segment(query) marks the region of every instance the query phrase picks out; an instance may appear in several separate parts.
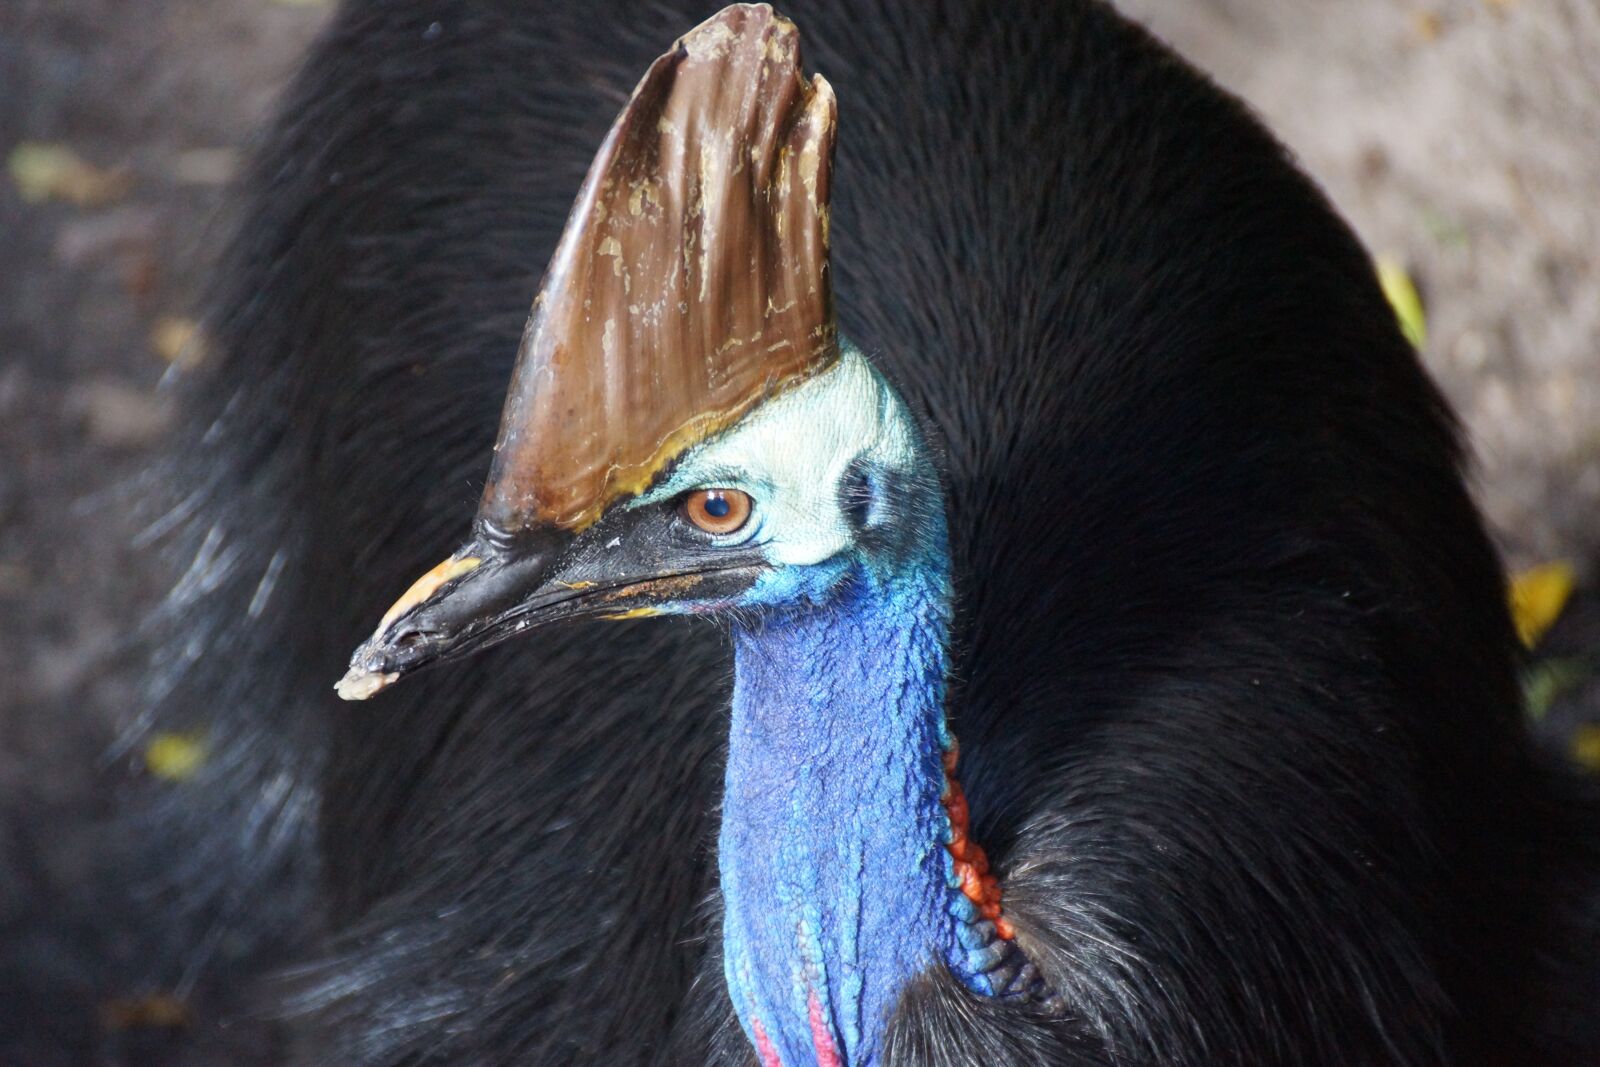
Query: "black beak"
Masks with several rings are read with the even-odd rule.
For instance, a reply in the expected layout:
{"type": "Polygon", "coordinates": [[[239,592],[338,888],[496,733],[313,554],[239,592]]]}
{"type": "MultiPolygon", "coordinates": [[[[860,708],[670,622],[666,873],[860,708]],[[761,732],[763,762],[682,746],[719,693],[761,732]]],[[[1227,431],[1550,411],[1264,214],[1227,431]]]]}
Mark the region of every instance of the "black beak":
{"type": "Polygon", "coordinates": [[[564,546],[553,536],[522,544],[508,543],[481,532],[458,551],[418,579],[386,612],[374,633],[353,654],[348,672],[334,688],[344,700],[365,700],[416,669],[481,648],[518,632],[517,619],[531,620],[544,602],[559,603],[559,592],[529,597],[530,590],[545,594],[547,577],[564,546]]]}
{"type": "Polygon", "coordinates": [[[573,535],[553,529],[509,540],[481,527],[471,541],[422,577],[387,611],[376,630],[352,655],[349,670],[334,688],[344,700],[365,700],[422,667],[458,658],[493,645],[536,626],[581,617],[629,618],[660,613],[657,605],[671,601],[717,600],[741,592],[755,580],[758,568],[736,559],[666,571],[626,559],[602,561],[573,535]]]}

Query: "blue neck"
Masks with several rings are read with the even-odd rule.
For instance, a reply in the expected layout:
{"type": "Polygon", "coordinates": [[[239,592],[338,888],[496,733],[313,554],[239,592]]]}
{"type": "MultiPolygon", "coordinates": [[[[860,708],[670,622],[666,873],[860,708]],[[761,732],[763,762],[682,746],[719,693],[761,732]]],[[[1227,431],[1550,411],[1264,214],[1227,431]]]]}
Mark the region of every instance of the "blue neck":
{"type": "Polygon", "coordinates": [[[943,962],[976,989],[988,991],[971,965],[988,941],[974,935],[974,909],[959,890],[947,849],[950,823],[942,805],[949,598],[947,555],[938,550],[885,576],[857,563],[821,604],[740,625],[735,629],[736,677],[720,845],[726,976],[735,1007],[765,1066],[869,1064],[878,1058],[886,1021],[909,980],[943,962]]]}

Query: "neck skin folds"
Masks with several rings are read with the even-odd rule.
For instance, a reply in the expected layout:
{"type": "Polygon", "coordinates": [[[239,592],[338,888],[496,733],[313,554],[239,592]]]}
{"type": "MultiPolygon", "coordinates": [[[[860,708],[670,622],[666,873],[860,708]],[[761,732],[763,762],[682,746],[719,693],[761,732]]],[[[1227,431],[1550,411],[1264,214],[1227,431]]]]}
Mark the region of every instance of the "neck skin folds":
{"type": "Polygon", "coordinates": [[[949,850],[952,823],[941,798],[946,792],[944,757],[951,744],[944,722],[950,594],[943,519],[934,503],[928,530],[909,559],[884,572],[857,562],[822,601],[740,625],[735,629],[736,677],[720,846],[726,975],[736,1009],[764,1064],[866,1064],[876,1059],[886,1023],[908,981],[932,965],[947,965],[977,992],[992,992],[983,964],[1007,946],[964,893],[949,850]]]}

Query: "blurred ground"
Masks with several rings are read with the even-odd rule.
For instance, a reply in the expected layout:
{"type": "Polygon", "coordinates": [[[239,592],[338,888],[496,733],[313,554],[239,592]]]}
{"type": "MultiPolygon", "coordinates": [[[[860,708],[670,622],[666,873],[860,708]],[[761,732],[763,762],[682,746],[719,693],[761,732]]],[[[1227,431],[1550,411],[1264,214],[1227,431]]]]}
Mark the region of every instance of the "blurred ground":
{"type": "Polygon", "coordinates": [[[1400,258],[1415,276],[1428,309],[1427,363],[1468,425],[1480,462],[1480,499],[1510,559],[1519,564],[1566,555],[1590,560],[1600,549],[1600,61],[1600,5],[1591,0],[1341,0],[1121,0],[1119,6],[1139,17],[1223,84],[1248,99],[1325,188],[1373,252],[1400,258]]]}
{"type": "MultiPolygon", "coordinates": [[[[113,755],[114,723],[133,708],[136,690],[125,635],[173,577],[136,545],[124,496],[159,444],[171,413],[159,384],[205,354],[184,339],[217,234],[226,183],[272,99],[329,10],[314,0],[0,0],[0,192],[0,671],[0,930],[28,932],[40,908],[66,893],[91,859],[71,828],[105,817],[121,781],[147,771],[140,755],[113,755]]],[[[1586,0],[1126,0],[1120,5],[1252,103],[1320,181],[1374,251],[1393,256],[1418,284],[1427,312],[1426,360],[1469,426],[1480,458],[1479,495],[1510,561],[1520,565],[1562,557],[1576,562],[1581,588],[1593,588],[1600,551],[1600,25],[1600,5],[1586,0]]],[[[1550,655],[1568,660],[1600,650],[1600,607],[1583,592],[1547,639],[1550,655]]],[[[1600,683],[1581,677],[1556,686],[1564,694],[1545,721],[1554,743],[1567,747],[1579,722],[1600,722],[1600,683]]],[[[94,1063],[151,1063],[154,1053],[115,1035],[93,1045],[94,1063]]],[[[101,1024],[110,1031],[162,1028],[161,1008],[109,1008],[101,1024]]],[[[103,961],[51,959],[43,945],[32,966],[92,974],[103,961]]],[[[103,999],[142,991],[98,987],[84,992],[103,999]]],[[[137,959],[109,961],[106,973],[136,970],[137,959]]],[[[0,997],[20,995],[0,975],[0,997]]]]}
{"type": "Polygon", "coordinates": [[[130,501],[171,416],[160,382],[172,366],[221,225],[218,215],[237,158],[324,17],[326,9],[251,0],[0,0],[0,248],[0,648],[6,650],[0,676],[0,1063],[10,1067],[148,1067],[177,1061],[231,1067],[283,1062],[268,1029],[213,1026],[217,1000],[142,999],[166,991],[139,986],[142,948],[130,900],[128,887],[92,884],[96,856],[123,787],[145,771],[142,758],[114,755],[115,725],[137,709],[137,660],[126,643],[141,614],[157,602],[172,578],[151,553],[135,547],[130,501]],[[57,146],[71,150],[84,167],[60,158],[57,146]]]}

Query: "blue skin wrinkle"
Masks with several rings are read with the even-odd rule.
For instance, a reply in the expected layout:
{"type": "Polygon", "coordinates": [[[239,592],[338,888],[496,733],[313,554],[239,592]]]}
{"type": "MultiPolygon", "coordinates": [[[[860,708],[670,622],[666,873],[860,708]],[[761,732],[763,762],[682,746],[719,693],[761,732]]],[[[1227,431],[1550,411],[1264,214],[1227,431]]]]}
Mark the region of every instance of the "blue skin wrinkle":
{"type": "Polygon", "coordinates": [[[908,559],[886,564],[851,554],[815,565],[772,571],[745,602],[785,606],[734,613],[736,671],[720,845],[726,979],[735,1007],[752,1042],[756,1019],[786,1067],[817,1062],[808,1001],[814,993],[842,1063],[861,1065],[876,1063],[888,1019],[910,979],[941,961],[980,992],[988,985],[972,968],[971,904],[958,892],[948,851],[949,821],[942,805],[947,653],[950,604],[948,549],[936,506],[908,559]]]}

